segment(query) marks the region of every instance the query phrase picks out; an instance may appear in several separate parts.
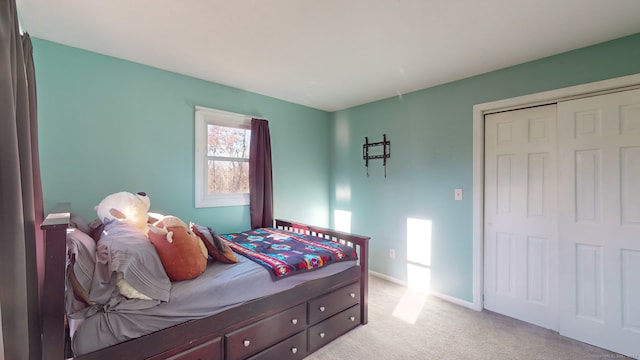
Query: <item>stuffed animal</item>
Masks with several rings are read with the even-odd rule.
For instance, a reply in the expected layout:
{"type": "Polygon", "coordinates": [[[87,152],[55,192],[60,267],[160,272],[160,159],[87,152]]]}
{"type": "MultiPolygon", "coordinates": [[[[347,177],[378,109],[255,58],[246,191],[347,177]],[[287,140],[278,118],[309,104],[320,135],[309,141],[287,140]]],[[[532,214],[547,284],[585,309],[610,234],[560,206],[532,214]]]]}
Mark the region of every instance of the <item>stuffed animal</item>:
{"type": "Polygon", "coordinates": [[[174,216],[165,216],[154,224],[149,226],[148,237],[155,247],[161,260],[167,274],[172,281],[178,281],[192,279],[203,273],[206,267],[208,256],[207,250],[201,239],[189,229],[189,227],[180,219],[174,216]]]}
{"type": "Polygon", "coordinates": [[[106,196],[95,208],[99,220],[105,224],[111,220],[123,221],[139,229],[146,234],[147,228],[148,213],[150,206],[150,200],[143,191],[136,194],[126,192],[119,192],[106,196]]]}
{"type": "MultiPolygon", "coordinates": [[[[149,300],[156,299],[167,300],[170,286],[170,281],[164,270],[160,259],[153,246],[147,240],[147,223],[150,200],[143,191],[136,194],[126,192],[118,192],[105,197],[95,208],[99,220],[103,223],[97,243],[96,260],[109,266],[107,272],[116,271],[116,285],[120,293],[127,298],[149,300]],[[138,275],[140,269],[144,269],[143,280],[138,275]]],[[[101,288],[92,289],[92,296],[99,297],[107,297],[110,289],[105,282],[101,288]]],[[[108,279],[103,279],[103,283],[108,279]]]]}

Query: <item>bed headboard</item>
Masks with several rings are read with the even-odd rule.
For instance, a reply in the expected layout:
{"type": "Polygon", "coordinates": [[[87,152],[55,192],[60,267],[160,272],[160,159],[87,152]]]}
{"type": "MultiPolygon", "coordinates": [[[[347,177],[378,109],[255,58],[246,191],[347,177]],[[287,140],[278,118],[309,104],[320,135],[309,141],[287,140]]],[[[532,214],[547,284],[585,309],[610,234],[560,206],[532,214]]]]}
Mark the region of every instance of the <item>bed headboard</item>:
{"type": "Polygon", "coordinates": [[[43,299],[41,303],[41,312],[43,337],[42,352],[47,358],[56,359],[65,359],[65,329],[63,325],[65,321],[65,274],[66,252],[66,236],[70,221],[70,203],[63,203],[56,206],[41,225],[45,238],[44,274],[43,299]]]}

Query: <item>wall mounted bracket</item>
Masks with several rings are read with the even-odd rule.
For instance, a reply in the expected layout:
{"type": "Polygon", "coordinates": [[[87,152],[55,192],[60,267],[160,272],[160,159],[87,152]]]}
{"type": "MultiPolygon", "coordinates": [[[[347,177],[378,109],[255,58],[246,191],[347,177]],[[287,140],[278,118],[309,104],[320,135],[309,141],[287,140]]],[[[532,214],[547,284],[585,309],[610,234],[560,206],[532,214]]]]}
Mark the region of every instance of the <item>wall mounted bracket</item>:
{"type": "Polygon", "coordinates": [[[386,134],[383,134],[383,141],[379,142],[369,143],[368,137],[365,137],[365,142],[363,145],[363,158],[365,161],[365,165],[367,169],[367,176],[369,176],[368,169],[369,164],[369,160],[376,159],[382,159],[384,168],[385,177],[386,179],[386,171],[387,159],[390,158],[390,142],[391,141],[387,140],[386,134]],[[376,147],[378,146],[382,146],[382,154],[371,155],[369,152],[371,147],[376,147]]]}

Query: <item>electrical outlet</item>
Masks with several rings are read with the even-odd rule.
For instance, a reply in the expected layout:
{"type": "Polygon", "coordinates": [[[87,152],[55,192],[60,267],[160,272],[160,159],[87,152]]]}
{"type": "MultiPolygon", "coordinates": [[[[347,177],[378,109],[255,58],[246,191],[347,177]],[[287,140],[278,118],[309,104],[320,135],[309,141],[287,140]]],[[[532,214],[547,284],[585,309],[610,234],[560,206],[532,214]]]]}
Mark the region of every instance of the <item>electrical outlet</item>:
{"type": "Polygon", "coordinates": [[[463,190],[460,188],[456,188],[454,191],[454,199],[458,201],[462,200],[463,196],[463,190]]]}
{"type": "Polygon", "coordinates": [[[392,259],[396,258],[395,257],[395,249],[391,248],[389,251],[389,257],[392,259]]]}

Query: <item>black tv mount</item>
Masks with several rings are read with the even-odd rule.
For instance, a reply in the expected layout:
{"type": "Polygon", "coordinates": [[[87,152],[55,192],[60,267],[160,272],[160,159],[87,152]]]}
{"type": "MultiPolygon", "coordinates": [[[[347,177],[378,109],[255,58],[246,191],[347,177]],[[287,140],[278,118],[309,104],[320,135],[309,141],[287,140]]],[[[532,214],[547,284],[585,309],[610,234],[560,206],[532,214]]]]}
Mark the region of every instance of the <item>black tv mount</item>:
{"type": "Polygon", "coordinates": [[[368,137],[365,137],[365,142],[363,145],[363,158],[365,161],[365,165],[367,169],[367,176],[369,176],[368,169],[369,164],[369,160],[376,159],[382,159],[384,168],[384,175],[386,179],[386,171],[387,159],[390,158],[390,142],[391,141],[387,140],[386,134],[383,134],[383,141],[373,143],[369,143],[368,137]],[[378,146],[382,146],[383,150],[382,154],[374,155],[369,155],[369,148],[378,146]]]}

